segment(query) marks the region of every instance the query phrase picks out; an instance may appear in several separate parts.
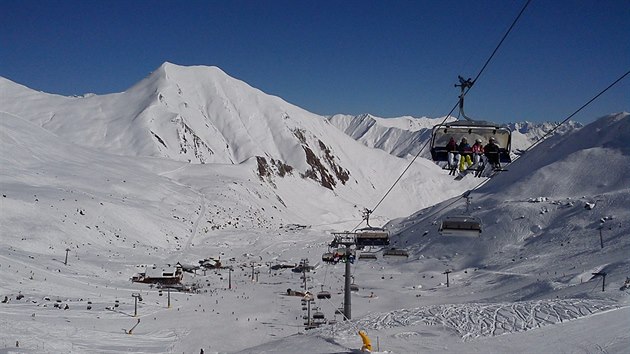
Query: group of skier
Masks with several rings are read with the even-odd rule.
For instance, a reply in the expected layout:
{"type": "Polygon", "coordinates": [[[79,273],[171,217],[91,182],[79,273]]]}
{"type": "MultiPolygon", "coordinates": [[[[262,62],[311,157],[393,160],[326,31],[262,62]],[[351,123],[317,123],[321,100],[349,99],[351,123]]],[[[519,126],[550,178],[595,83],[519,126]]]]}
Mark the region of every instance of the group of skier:
{"type": "Polygon", "coordinates": [[[448,158],[449,168],[454,169],[459,169],[459,171],[463,171],[473,166],[477,167],[481,161],[482,156],[485,156],[489,164],[495,169],[500,168],[499,155],[499,148],[494,137],[490,137],[488,144],[484,146],[482,140],[478,138],[471,147],[466,137],[463,137],[458,145],[452,136],[446,146],[448,153],[448,158]]]}

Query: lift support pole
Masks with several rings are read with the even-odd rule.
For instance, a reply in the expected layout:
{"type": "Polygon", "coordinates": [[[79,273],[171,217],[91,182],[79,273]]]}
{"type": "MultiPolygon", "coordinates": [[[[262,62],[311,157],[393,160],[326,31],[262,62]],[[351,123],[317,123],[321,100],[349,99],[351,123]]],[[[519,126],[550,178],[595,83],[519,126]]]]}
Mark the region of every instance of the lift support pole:
{"type": "Polygon", "coordinates": [[[335,246],[344,246],[345,270],[344,299],[344,303],[343,312],[345,320],[351,320],[351,265],[350,256],[352,255],[352,251],[351,247],[356,245],[356,234],[351,232],[341,232],[339,233],[332,233],[335,237],[333,243],[335,246]]]}
{"type": "MultiPolygon", "coordinates": [[[[344,298],[344,315],[347,321],[351,319],[351,262],[346,260],[345,267],[345,275],[344,298]]],[[[350,246],[346,244],[346,248],[345,250],[347,256],[350,252],[350,246]]]]}

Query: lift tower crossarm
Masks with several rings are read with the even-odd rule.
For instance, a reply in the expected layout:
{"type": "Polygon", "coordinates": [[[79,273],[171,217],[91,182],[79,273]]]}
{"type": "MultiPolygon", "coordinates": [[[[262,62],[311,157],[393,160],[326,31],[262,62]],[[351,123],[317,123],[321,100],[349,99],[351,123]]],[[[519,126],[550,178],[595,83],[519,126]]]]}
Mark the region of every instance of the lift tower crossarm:
{"type": "Polygon", "coordinates": [[[456,84],[453,86],[458,87],[460,87],[461,92],[459,98],[459,107],[460,113],[465,119],[469,121],[473,121],[474,120],[465,115],[464,110],[464,97],[467,90],[468,89],[472,87],[474,83],[471,78],[465,80],[462,76],[458,76],[458,77],[460,84],[456,84]]]}

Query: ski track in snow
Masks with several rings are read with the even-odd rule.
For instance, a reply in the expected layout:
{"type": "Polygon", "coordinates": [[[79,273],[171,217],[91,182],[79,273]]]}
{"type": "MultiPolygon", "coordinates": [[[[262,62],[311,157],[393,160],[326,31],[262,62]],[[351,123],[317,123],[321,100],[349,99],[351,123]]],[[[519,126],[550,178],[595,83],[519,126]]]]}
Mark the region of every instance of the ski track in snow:
{"type": "MultiPolygon", "coordinates": [[[[603,300],[562,299],[560,300],[545,300],[510,303],[482,304],[478,303],[460,304],[449,304],[397,310],[382,314],[368,315],[356,322],[356,327],[376,330],[421,325],[441,326],[445,328],[454,330],[464,341],[480,337],[490,337],[523,331],[564,322],[595,314],[601,312],[621,308],[616,302],[603,300]]],[[[350,328],[346,325],[342,325],[343,330],[349,337],[354,333],[355,327],[350,328]]]]}

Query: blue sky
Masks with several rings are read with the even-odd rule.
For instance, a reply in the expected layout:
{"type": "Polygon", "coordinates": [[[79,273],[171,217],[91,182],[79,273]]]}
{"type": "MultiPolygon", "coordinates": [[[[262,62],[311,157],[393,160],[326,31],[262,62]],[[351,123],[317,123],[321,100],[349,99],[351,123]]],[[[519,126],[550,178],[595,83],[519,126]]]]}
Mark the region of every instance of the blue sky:
{"type": "MultiPolygon", "coordinates": [[[[182,65],[213,65],[263,91],[318,114],[348,113],[353,114],[370,113],[385,118],[405,115],[437,117],[447,114],[457,101],[457,75],[474,78],[526,1],[502,0],[456,1],[447,0],[391,1],[286,1],[274,0],[222,1],[110,0],[54,1],[0,0],[0,75],[37,90],[65,95],[122,92],[145,77],[166,61],[182,65]]],[[[630,3],[626,0],[533,0],[512,32],[466,98],[466,114],[474,118],[500,122],[562,120],[601,90],[630,69],[630,3]]],[[[574,119],[585,123],[608,113],[630,110],[630,75],[574,119]]]]}

